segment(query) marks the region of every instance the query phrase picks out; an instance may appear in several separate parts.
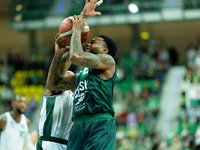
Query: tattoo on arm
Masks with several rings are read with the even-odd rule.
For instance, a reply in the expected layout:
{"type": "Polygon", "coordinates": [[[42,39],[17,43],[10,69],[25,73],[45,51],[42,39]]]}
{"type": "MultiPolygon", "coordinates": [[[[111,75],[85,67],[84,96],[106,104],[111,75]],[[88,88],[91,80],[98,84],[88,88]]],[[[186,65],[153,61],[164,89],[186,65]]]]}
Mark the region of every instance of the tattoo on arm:
{"type": "Polygon", "coordinates": [[[78,54],[79,56],[83,56],[82,61],[81,60],[80,65],[89,67],[90,68],[96,69],[98,68],[100,64],[112,66],[115,66],[115,62],[113,58],[109,55],[105,54],[105,55],[103,54],[102,56],[102,54],[94,56],[95,55],[88,52],[85,52],[83,51],[80,39],[81,37],[81,33],[75,31],[72,36],[71,46],[70,53],[71,57],[73,54],[74,53],[78,54]]]}
{"type": "Polygon", "coordinates": [[[51,89],[55,82],[58,78],[59,77],[58,70],[60,64],[60,60],[62,56],[63,55],[57,55],[56,52],[53,58],[52,62],[50,66],[48,74],[47,81],[46,85],[47,89],[51,89]]]}
{"type": "Polygon", "coordinates": [[[103,57],[102,54],[100,59],[101,63],[106,64],[104,65],[109,65],[114,66],[115,64],[115,63],[112,57],[108,55],[104,55],[103,57]]]}
{"type": "Polygon", "coordinates": [[[114,60],[111,56],[107,55],[99,55],[98,57],[94,57],[94,55],[89,53],[84,53],[83,56],[84,54],[83,62],[82,60],[81,65],[85,66],[89,66],[87,67],[97,69],[100,64],[100,63],[104,65],[115,66],[115,64],[114,60]]]}
{"type": "Polygon", "coordinates": [[[55,56],[55,60],[54,58],[51,68],[50,66],[50,72],[51,76],[55,77],[53,79],[55,78],[55,80],[58,76],[58,68],[60,64],[60,61],[57,61],[57,56],[55,56]]]}
{"type": "Polygon", "coordinates": [[[72,34],[71,42],[70,45],[71,43],[70,53],[71,57],[73,54],[74,53],[80,54],[84,52],[83,51],[80,39],[81,37],[81,33],[77,31],[73,31],[75,32],[72,34]]]}
{"type": "Polygon", "coordinates": [[[72,77],[67,79],[65,78],[58,78],[55,84],[56,84],[56,86],[55,90],[60,91],[62,91],[68,89],[74,89],[75,87],[75,75],[73,76],[72,77]]]}
{"type": "Polygon", "coordinates": [[[81,64],[81,65],[86,66],[88,66],[90,68],[94,68],[95,70],[98,66],[98,60],[96,60],[93,58],[89,56],[90,55],[86,53],[82,55],[85,56],[82,61],[81,64]]]}

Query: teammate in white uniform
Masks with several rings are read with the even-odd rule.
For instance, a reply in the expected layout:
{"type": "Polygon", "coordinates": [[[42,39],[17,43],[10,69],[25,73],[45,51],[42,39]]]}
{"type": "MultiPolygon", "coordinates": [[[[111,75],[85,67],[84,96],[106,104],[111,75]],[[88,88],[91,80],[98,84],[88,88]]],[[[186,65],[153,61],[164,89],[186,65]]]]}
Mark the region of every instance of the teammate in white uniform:
{"type": "MultiPolygon", "coordinates": [[[[67,149],[67,145],[69,133],[73,125],[73,123],[71,119],[72,117],[73,97],[73,93],[71,90],[65,91],[53,91],[46,89],[45,94],[43,97],[43,106],[41,112],[39,123],[39,140],[36,144],[36,150],[65,150],[67,149]]],[[[60,75],[65,76],[73,73],[69,71],[67,71],[72,63],[69,61],[69,57],[68,52],[67,52],[62,59],[62,62],[60,68],[60,75]]],[[[47,79],[47,83],[45,84],[51,84],[51,82],[48,77],[47,79]]]]}
{"type": "Polygon", "coordinates": [[[16,96],[13,102],[12,103],[13,111],[9,112],[6,112],[0,116],[0,150],[24,150],[22,149],[26,148],[26,150],[33,150],[34,148],[33,144],[31,142],[29,131],[30,125],[30,121],[24,114],[27,105],[26,102],[26,98],[22,95],[16,95],[16,96]]]}

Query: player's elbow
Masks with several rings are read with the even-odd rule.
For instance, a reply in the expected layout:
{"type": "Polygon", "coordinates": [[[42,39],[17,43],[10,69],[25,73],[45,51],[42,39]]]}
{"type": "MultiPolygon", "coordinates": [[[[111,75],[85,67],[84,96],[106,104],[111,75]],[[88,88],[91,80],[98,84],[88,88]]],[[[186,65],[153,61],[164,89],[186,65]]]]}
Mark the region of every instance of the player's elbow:
{"type": "Polygon", "coordinates": [[[46,89],[50,91],[54,91],[55,87],[54,89],[54,86],[46,85],[46,89]]]}
{"type": "Polygon", "coordinates": [[[50,82],[52,83],[47,83],[46,85],[46,89],[52,91],[54,91],[56,87],[56,86],[55,82],[50,82]]]}
{"type": "Polygon", "coordinates": [[[78,59],[79,61],[80,56],[76,53],[72,53],[70,56],[70,60],[73,64],[77,64],[78,59]]]}

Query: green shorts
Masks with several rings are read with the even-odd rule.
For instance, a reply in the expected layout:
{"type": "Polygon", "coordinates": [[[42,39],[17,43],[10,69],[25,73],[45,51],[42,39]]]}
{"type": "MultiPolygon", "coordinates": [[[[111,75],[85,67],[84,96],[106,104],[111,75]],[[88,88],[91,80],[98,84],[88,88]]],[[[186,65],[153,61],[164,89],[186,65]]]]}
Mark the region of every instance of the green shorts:
{"type": "Polygon", "coordinates": [[[106,116],[107,115],[103,115],[103,116],[100,114],[94,116],[96,117],[94,118],[88,117],[84,117],[87,119],[74,121],[74,125],[70,133],[68,144],[68,150],[114,150],[115,141],[116,131],[116,125],[115,121],[110,114],[106,116]]]}

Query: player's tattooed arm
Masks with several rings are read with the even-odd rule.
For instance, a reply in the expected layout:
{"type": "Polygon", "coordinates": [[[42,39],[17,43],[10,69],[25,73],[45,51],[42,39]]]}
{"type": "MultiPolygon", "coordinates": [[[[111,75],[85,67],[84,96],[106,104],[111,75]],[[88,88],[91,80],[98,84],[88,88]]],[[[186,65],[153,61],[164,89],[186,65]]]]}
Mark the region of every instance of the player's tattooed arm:
{"type": "Polygon", "coordinates": [[[75,86],[75,75],[72,75],[65,77],[60,76],[58,72],[58,69],[60,65],[62,54],[60,53],[55,53],[55,55],[54,56],[51,64],[50,67],[47,79],[46,88],[49,90],[54,91],[58,91],[71,90],[71,89],[73,90],[75,86]]]}
{"type": "Polygon", "coordinates": [[[3,113],[1,116],[0,114],[0,131],[3,131],[5,127],[6,123],[6,117],[3,113]]]}
{"type": "Polygon", "coordinates": [[[68,49],[64,43],[63,42],[61,38],[57,35],[56,34],[55,50],[55,54],[53,58],[49,69],[46,85],[46,89],[50,90],[51,91],[61,91],[74,89],[75,79],[74,81],[72,77],[72,76],[76,76],[75,75],[71,75],[63,77],[64,76],[60,76],[59,72],[59,68],[61,63],[62,56],[65,54],[68,49]],[[74,83],[72,83],[73,81],[74,83]]]}
{"type": "Polygon", "coordinates": [[[85,67],[96,69],[101,69],[105,70],[111,68],[109,67],[115,66],[115,62],[113,58],[110,55],[106,54],[93,54],[88,52],[84,52],[82,47],[80,37],[81,39],[81,32],[77,30],[75,30],[72,35],[70,46],[70,58],[71,62],[77,65],[79,65],[85,67]]]}
{"type": "Polygon", "coordinates": [[[60,67],[59,70],[61,76],[65,75],[68,69],[70,68],[71,64],[69,53],[70,52],[65,52],[67,53],[63,54],[61,61],[60,67]]]}
{"type": "Polygon", "coordinates": [[[74,90],[75,88],[75,80],[76,76],[74,73],[73,75],[69,75],[64,77],[60,77],[56,80],[55,85],[55,90],[58,91],[70,90],[74,90]]]}

